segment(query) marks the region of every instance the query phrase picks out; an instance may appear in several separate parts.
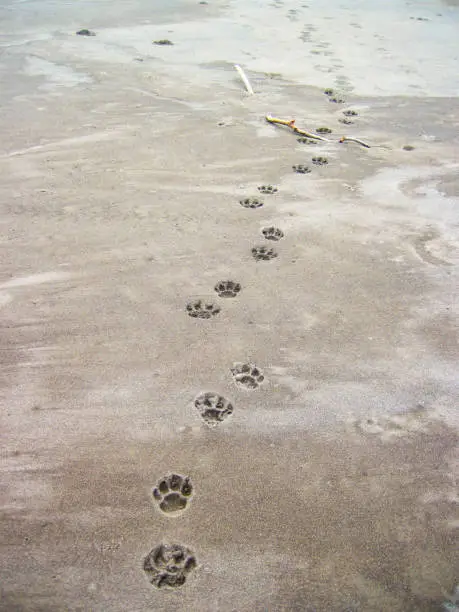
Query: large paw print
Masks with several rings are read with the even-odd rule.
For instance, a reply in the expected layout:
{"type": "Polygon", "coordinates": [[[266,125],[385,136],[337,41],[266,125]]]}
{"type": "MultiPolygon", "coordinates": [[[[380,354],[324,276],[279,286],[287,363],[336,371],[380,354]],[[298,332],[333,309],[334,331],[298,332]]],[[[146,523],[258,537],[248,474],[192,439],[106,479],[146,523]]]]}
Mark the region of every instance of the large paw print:
{"type": "Polygon", "coordinates": [[[195,399],[194,404],[201,416],[208,426],[213,427],[221,423],[229,416],[233,413],[233,406],[225,397],[213,392],[207,392],[199,394],[195,399]]]}
{"type": "Polygon", "coordinates": [[[219,297],[225,297],[232,298],[236,297],[241,290],[241,284],[230,280],[228,281],[221,281],[215,285],[214,289],[217,293],[219,297]]]}
{"type": "Polygon", "coordinates": [[[260,199],[253,197],[250,197],[240,200],[240,205],[244,207],[244,208],[255,209],[263,206],[265,204],[260,199]]]}
{"type": "Polygon", "coordinates": [[[311,172],[311,170],[308,166],[301,164],[297,164],[299,165],[293,165],[292,168],[294,171],[295,172],[301,174],[306,174],[311,172]]]}
{"type": "Polygon", "coordinates": [[[209,319],[214,316],[220,312],[220,307],[211,303],[206,303],[201,300],[197,300],[193,302],[189,302],[186,306],[186,310],[189,316],[195,318],[205,319],[209,319]]]}
{"type": "Polygon", "coordinates": [[[266,239],[272,241],[278,241],[284,237],[284,232],[280,229],[273,226],[269,226],[271,227],[266,227],[262,229],[262,233],[265,238],[266,239]]]}
{"type": "Polygon", "coordinates": [[[312,163],[319,166],[327,165],[328,163],[328,162],[327,158],[321,156],[317,156],[312,158],[312,163]]]}
{"type": "Polygon", "coordinates": [[[256,389],[261,385],[265,378],[261,370],[256,365],[249,363],[235,363],[231,369],[231,373],[234,381],[238,386],[246,390],[252,390],[256,389]]]}
{"type": "Polygon", "coordinates": [[[305,137],[299,137],[296,141],[302,144],[314,145],[318,145],[319,143],[319,141],[314,139],[312,139],[305,137]]]}
{"type": "Polygon", "coordinates": [[[257,261],[266,261],[271,260],[277,257],[278,253],[272,248],[264,246],[256,246],[251,249],[252,254],[253,258],[257,261]]]}
{"type": "Polygon", "coordinates": [[[197,565],[196,559],[192,551],[183,545],[177,544],[169,545],[161,544],[156,547],[145,557],[144,561],[143,568],[148,577],[151,584],[158,588],[165,588],[163,587],[176,588],[182,586],[186,581],[188,575],[197,565]]]}
{"type": "Polygon", "coordinates": [[[161,479],[153,490],[153,496],[162,512],[169,514],[178,512],[186,508],[192,496],[193,490],[192,484],[190,478],[176,474],[172,474],[161,479]]]}
{"type": "Polygon", "coordinates": [[[277,187],[270,185],[262,185],[258,187],[259,192],[265,194],[272,194],[277,193],[278,189],[277,187]]]}

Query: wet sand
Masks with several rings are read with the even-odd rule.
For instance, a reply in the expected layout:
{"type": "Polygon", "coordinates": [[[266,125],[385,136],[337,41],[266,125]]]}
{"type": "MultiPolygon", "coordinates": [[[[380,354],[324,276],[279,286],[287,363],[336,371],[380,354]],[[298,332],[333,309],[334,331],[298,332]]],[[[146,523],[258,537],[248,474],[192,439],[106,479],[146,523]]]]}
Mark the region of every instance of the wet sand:
{"type": "MultiPolygon", "coordinates": [[[[0,387],[3,421],[1,609],[11,611],[330,611],[439,611],[457,583],[458,305],[459,110],[453,60],[445,60],[443,76],[385,80],[368,58],[364,79],[342,68],[312,71],[301,80],[287,55],[268,50],[278,15],[294,28],[299,12],[315,11],[313,51],[324,38],[319,10],[276,1],[255,15],[267,19],[255,37],[222,39],[223,47],[192,32],[217,32],[231,22],[234,31],[254,16],[258,4],[184,4],[149,17],[146,13],[89,14],[85,23],[52,13],[49,30],[24,17],[3,48],[0,75],[17,74],[2,91],[0,199],[3,225],[0,263],[1,354],[0,387]],[[142,568],[145,556],[160,543],[188,546],[198,561],[180,588],[154,588],[142,568]],[[151,490],[171,472],[190,477],[193,488],[181,513],[162,512],[151,490]],[[219,393],[234,409],[221,423],[208,428],[193,400],[207,390],[219,393]],[[296,119],[299,128],[330,127],[329,143],[301,144],[290,130],[266,123],[265,114],[296,119]],[[253,390],[236,384],[231,370],[236,362],[254,364],[264,378],[253,390]],[[201,299],[220,310],[207,319],[189,317],[185,306],[201,299]],[[219,298],[213,286],[229,279],[242,285],[235,298],[219,298]],[[257,94],[247,96],[232,64],[243,63],[257,94]],[[275,249],[277,257],[256,262],[251,250],[258,245],[275,249]],[[323,93],[325,86],[340,90],[346,103],[332,104],[323,93]],[[261,231],[271,226],[283,230],[280,241],[267,241],[261,231]],[[343,133],[370,142],[372,148],[337,141],[343,133]],[[239,203],[252,196],[264,205],[250,210],[239,203]],[[74,36],[83,26],[95,30],[95,38],[74,36]],[[339,121],[350,108],[358,113],[347,126],[339,121]],[[260,194],[262,184],[278,187],[275,194],[260,194]],[[291,169],[300,163],[312,170],[303,176],[291,169]],[[174,46],[151,45],[163,37],[173,40],[174,46]],[[327,165],[314,165],[312,157],[326,157],[327,165]],[[241,49],[252,54],[244,64],[241,49]]],[[[456,9],[440,4],[422,12],[409,6],[400,18],[442,16],[445,36],[456,9]]]]}

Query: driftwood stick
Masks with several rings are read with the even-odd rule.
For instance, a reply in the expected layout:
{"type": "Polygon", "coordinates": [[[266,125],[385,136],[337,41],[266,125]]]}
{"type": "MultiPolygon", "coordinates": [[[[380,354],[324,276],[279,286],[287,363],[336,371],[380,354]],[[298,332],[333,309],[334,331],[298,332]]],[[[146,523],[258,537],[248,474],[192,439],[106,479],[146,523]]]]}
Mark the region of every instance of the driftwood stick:
{"type": "Polygon", "coordinates": [[[267,115],[266,120],[270,123],[275,124],[284,125],[292,129],[294,133],[313,139],[322,141],[329,142],[329,140],[325,138],[315,134],[306,131],[299,128],[295,126],[295,120],[285,120],[277,118],[267,115]]]}
{"type": "Polygon", "coordinates": [[[249,94],[250,95],[254,95],[254,92],[249,80],[240,66],[236,64],[234,67],[238,73],[241,79],[244,84],[246,89],[249,94]]]}

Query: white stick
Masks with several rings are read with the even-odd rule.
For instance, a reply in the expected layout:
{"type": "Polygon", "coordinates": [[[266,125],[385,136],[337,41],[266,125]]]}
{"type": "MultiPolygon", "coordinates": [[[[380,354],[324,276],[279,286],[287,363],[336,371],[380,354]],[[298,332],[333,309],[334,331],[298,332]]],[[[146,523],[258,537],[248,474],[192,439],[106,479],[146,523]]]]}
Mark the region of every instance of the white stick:
{"type": "Polygon", "coordinates": [[[234,65],[235,70],[236,69],[240,76],[244,84],[249,95],[254,95],[254,92],[250,83],[242,68],[238,65],[234,65]]]}

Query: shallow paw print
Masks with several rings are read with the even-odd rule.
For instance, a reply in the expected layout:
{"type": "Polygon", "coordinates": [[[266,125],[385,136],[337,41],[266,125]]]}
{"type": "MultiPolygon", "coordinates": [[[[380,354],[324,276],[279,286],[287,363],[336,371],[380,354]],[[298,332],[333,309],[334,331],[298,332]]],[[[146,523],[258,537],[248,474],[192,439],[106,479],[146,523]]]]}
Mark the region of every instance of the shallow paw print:
{"type": "Polygon", "coordinates": [[[338,94],[335,94],[329,97],[329,101],[338,104],[344,104],[346,101],[344,97],[342,95],[338,94]]]}
{"type": "Polygon", "coordinates": [[[411,434],[419,432],[427,433],[432,422],[425,413],[424,409],[421,407],[410,412],[399,414],[395,414],[388,417],[377,418],[377,417],[366,418],[359,421],[355,424],[358,430],[364,434],[373,435],[377,435],[382,441],[389,441],[395,438],[404,437],[411,434]]]}
{"type": "Polygon", "coordinates": [[[339,121],[337,122],[343,123],[341,124],[347,125],[354,124],[354,121],[350,120],[352,119],[345,118],[341,118],[337,120],[339,121]]]}
{"type": "Polygon", "coordinates": [[[328,88],[324,90],[324,94],[327,96],[333,96],[334,94],[334,90],[330,88],[328,88]]]}
{"type": "Polygon", "coordinates": [[[358,116],[358,113],[356,111],[348,109],[348,110],[343,111],[343,115],[347,117],[353,117],[358,116]]]}
{"type": "Polygon", "coordinates": [[[284,237],[284,232],[280,229],[273,226],[269,226],[271,227],[266,227],[262,229],[262,233],[265,238],[266,239],[272,241],[278,241],[284,237]]]}
{"type": "Polygon", "coordinates": [[[274,194],[278,192],[278,188],[274,186],[270,185],[262,185],[258,187],[258,191],[260,191],[260,193],[267,194],[274,194]]]}
{"type": "Polygon", "coordinates": [[[276,258],[278,254],[275,249],[264,246],[256,246],[251,249],[252,254],[253,258],[257,261],[267,261],[276,258]]]}
{"type": "Polygon", "coordinates": [[[205,302],[201,300],[197,300],[192,302],[188,302],[186,306],[186,310],[189,316],[194,318],[205,319],[210,319],[221,311],[220,307],[214,304],[209,302],[205,302]]]}
{"type": "Polygon", "coordinates": [[[263,201],[262,201],[257,198],[249,197],[250,198],[245,198],[241,200],[240,201],[240,205],[244,207],[244,208],[255,209],[263,206],[264,205],[263,201]]]}
{"type": "Polygon", "coordinates": [[[241,284],[230,280],[228,281],[221,281],[215,285],[214,289],[217,293],[219,297],[225,297],[232,298],[236,297],[241,290],[241,284]]]}
{"type": "Polygon", "coordinates": [[[151,584],[158,588],[176,588],[181,586],[185,583],[190,572],[197,567],[197,562],[194,553],[188,548],[179,544],[166,545],[168,544],[160,544],[152,550],[144,559],[143,568],[151,584]]]}
{"type": "Polygon", "coordinates": [[[321,156],[317,156],[312,158],[312,163],[319,166],[327,165],[328,163],[328,162],[327,158],[321,156]]]}
{"type": "Polygon", "coordinates": [[[311,170],[308,166],[300,164],[296,165],[293,165],[292,168],[294,172],[301,174],[306,174],[311,172],[311,170]]]}
{"type": "Polygon", "coordinates": [[[314,145],[318,145],[319,143],[319,141],[317,140],[305,137],[301,137],[297,139],[297,143],[298,142],[302,144],[314,145]]]}
{"type": "Polygon", "coordinates": [[[320,127],[316,129],[316,132],[320,134],[331,134],[333,130],[327,127],[320,127]]]}
{"type": "Polygon", "coordinates": [[[193,489],[190,478],[176,474],[172,474],[162,478],[154,488],[152,492],[153,496],[161,511],[167,514],[171,514],[176,513],[185,509],[192,497],[193,489]]]}
{"type": "Polygon", "coordinates": [[[197,396],[194,401],[194,404],[203,419],[209,427],[214,427],[222,422],[233,413],[233,406],[229,400],[215,392],[204,392],[197,396]]]}
{"type": "Polygon", "coordinates": [[[265,377],[260,369],[256,365],[249,363],[235,363],[231,369],[231,373],[234,381],[238,386],[246,390],[256,390],[263,382],[265,377]]]}

